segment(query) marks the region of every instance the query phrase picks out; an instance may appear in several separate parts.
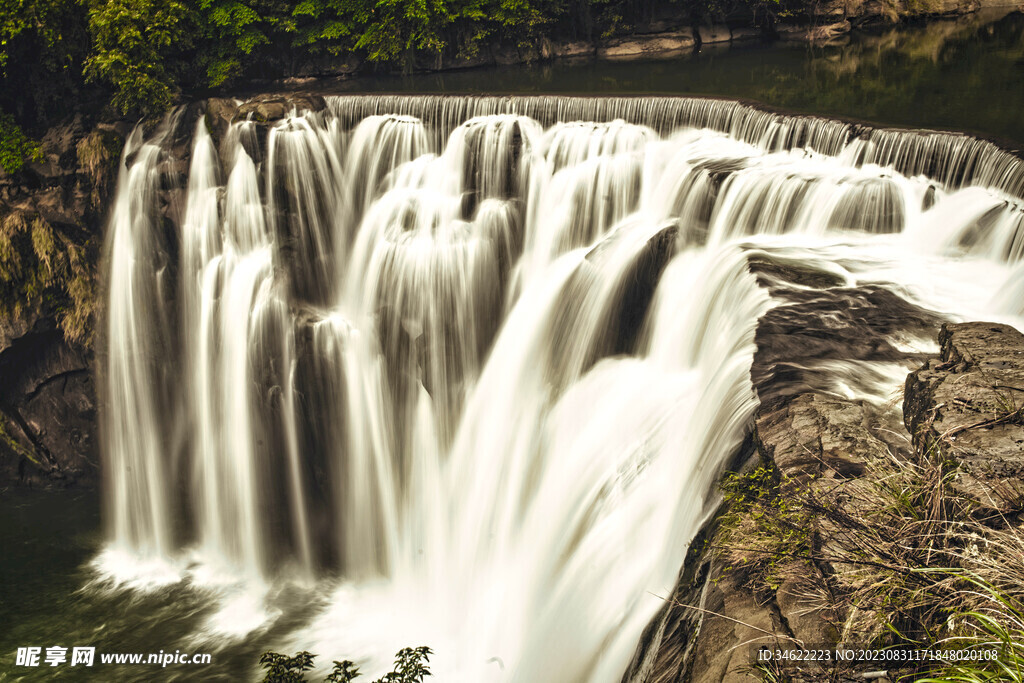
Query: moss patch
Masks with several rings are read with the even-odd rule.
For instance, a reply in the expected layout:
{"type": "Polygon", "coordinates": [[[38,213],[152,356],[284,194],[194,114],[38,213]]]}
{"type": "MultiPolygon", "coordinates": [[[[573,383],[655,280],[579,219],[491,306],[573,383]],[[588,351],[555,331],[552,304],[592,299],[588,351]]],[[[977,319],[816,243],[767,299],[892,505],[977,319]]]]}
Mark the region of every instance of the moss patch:
{"type": "Polygon", "coordinates": [[[31,312],[41,312],[54,315],[66,339],[73,343],[90,346],[96,306],[96,266],[100,254],[97,238],[91,237],[84,244],[80,244],[38,215],[15,209],[0,220],[0,315],[23,321],[31,312]]]}

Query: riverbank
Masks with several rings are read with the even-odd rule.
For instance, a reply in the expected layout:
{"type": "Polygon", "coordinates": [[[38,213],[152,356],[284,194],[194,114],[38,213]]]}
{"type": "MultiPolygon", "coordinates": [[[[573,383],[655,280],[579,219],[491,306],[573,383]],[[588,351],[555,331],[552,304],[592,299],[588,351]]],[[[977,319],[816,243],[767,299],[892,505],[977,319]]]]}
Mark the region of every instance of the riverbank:
{"type": "MultiPolygon", "coordinates": [[[[456,72],[471,69],[547,64],[569,61],[581,62],[594,59],[620,61],[684,56],[705,50],[750,44],[779,42],[818,47],[847,45],[854,34],[861,32],[881,33],[900,24],[914,26],[925,24],[940,26],[943,39],[948,39],[972,25],[978,26],[995,22],[1020,9],[1020,4],[1007,0],[947,0],[925,3],[832,0],[815,6],[810,14],[758,25],[742,18],[714,23],[691,24],[678,18],[653,21],[627,32],[609,34],[590,40],[578,40],[542,38],[529,44],[506,45],[499,43],[487,45],[471,57],[438,57],[417,61],[404,75],[456,72]]],[[[294,75],[281,79],[253,82],[258,87],[304,87],[327,80],[343,81],[362,77],[387,78],[389,73],[371,69],[367,63],[347,55],[343,57],[315,59],[304,65],[294,75]]],[[[933,38],[932,48],[937,49],[940,43],[933,38]]]]}

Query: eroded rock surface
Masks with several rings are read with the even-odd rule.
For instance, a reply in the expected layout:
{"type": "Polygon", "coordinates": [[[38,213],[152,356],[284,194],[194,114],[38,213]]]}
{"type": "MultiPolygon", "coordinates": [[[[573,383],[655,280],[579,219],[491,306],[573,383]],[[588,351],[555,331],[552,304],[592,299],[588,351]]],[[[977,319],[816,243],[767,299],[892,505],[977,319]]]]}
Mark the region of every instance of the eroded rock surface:
{"type": "MultiPolygon", "coordinates": [[[[945,324],[881,287],[848,288],[830,273],[794,268],[769,257],[753,257],[750,268],[780,303],[759,321],[752,381],[761,399],[746,471],[762,465],[772,469],[783,499],[826,500],[839,519],[849,510],[851,524],[862,518],[894,463],[910,462],[929,449],[939,452],[957,467],[955,486],[963,493],[977,492],[979,515],[989,523],[1022,510],[1021,482],[1024,472],[1024,335],[1009,326],[986,323],[945,324]],[[874,368],[906,368],[905,397],[852,399],[828,376],[839,368],[870,375],[874,368]],[[939,356],[911,350],[901,341],[927,334],[939,336],[939,356]]],[[[852,568],[834,559],[783,567],[775,584],[751,579],[750,565],[736,564],[735,546],[753,543],[734,520],[716,517],[693,543],[674,595],[648,629],[624,681],[731,681],[743,679],[755,664],[756,645],[840,645],[857,638],[857,617],[832,606],[813,590],[852,568]],[[722,540],[719,525],[732,523],[739,533],[722,540]]],[[[820,558],[846,557],[828,527],[813,512],[805,518],[806,538],[820,558]]],[[[830,674],[810,666],[802,669],[807,681],[825,680],[830,674]]],[[[898,376],[885,380],[898,391],[898,376]]]]}
{"type": "Polygon", "coordinates": [[[1024,493],[1024,335],[1008,325],[977,322],[944,325],[939,335],[940,355],[909,375],[906,382],[904,415],[906,426],[918,448],[924,451],[933,451],[956,462],[959,466],[958,487],[977,498],[980,505],[1004,512],[1019,507],[1024,493]],[[994,490],[996,497],[987,494],[994,490]]]}

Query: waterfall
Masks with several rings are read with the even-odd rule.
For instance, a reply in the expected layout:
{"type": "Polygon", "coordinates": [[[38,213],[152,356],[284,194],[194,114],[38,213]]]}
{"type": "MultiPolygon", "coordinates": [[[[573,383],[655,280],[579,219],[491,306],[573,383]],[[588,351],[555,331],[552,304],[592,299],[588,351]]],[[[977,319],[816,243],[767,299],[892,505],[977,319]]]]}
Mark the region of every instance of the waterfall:
{"type": "Polygon", "coordinates": [[[140,126],[127,144],[108,234],[106,326],[102,362],[104,460],[110,545],[103,566],[138,588],[179,580],[209,589],[214,576],[257,589],[258,620],[274,619],[272,586],[295,581],[322,598],[280,647],[358,660],[372,672],[383,669],[397,648],[428,643],[437,653],[436,670],[444,681],[617,681],[646,627],[674,586],[689,543],[717,502],[715,484],[748,435],[757,400],[750,378],[757,321],[775,302],[774,288],[750,272],[752,258],[785,273],[800,268],[847,287],[877,286],[941,316],[1019,321],[1024,280],[1024,164],[991,144],[958,135],[877,130],[850,123],[772,113],[732,102],[682,98],[327,97],[325,109],[268,122],[240,118],[218,136],[181,109],[147,139],[140,126]],[[193,129],[187,182],[172,173],[174,141],[193,129]]]}

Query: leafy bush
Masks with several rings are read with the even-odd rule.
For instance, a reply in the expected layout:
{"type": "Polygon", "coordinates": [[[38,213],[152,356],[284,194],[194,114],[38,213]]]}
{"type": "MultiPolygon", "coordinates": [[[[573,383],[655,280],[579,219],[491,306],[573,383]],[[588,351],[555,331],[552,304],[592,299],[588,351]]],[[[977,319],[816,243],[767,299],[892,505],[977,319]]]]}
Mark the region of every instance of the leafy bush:
{"type": "Polygon", "coordinates": [[[171,104],[177,91],[173,69],[168,59],[173,49],[177,49],[186,38],[185,25],[188,19],[187,6],[173,0],[98,0],[89,11],[89,27],[95,51],[85,64],[85,72],[90,79],[107,83],[114,88],[113,102],[123,112],[139,111],[145,114],[156,114],[165,111],[171,104]]]}
{"type": "Polygon", "coordinates": [[[25,162],[31,159],[38,159],[41,155],[38,143],[28,138],[10,115],[0,110],[0,166],[6,173],[13,173],[19,171],[23,166],[25,162]]]}
{"type": "MultiPolygon", "coordinates": [[[[267,651],[260,657],[260,665],[266,672],[262,683],[301,683],[306,681],[305,674],[313,668],[315,656],[308,652],[303,651],[291,657],[278,653],[267,651]]],[[[432,650],[423,646],[415,648],[404,648],[396,654],[393,670],[373,683],[421,683],[431,674],[427,666],[432,650]]],[[[361,674],[354,662],[347,660],[339,662],[335,660],[332,672],[325,678],[324,683],[350,683],[361,674]]]]}

